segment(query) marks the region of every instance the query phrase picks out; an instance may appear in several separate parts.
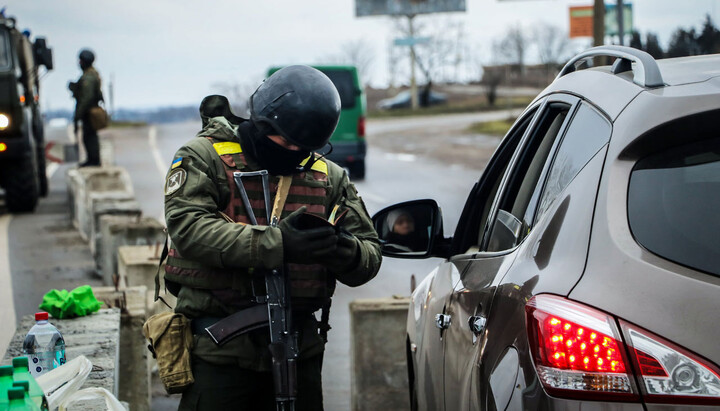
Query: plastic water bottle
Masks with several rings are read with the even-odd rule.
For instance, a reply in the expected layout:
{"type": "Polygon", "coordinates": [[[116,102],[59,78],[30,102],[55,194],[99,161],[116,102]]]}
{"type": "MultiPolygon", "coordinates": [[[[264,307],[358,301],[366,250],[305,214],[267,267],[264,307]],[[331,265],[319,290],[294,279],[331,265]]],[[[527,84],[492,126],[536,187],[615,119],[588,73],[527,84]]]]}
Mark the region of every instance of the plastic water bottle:
{"type": "Polygon", "coordinates": [[[66,360],[65,353],[65,343],[63,338],[59,331],[48,321],[48,312],[40,312],[35,314],[36,325],[31,328],[26,337],[23,344],[23,352],[28,358],[29,371],[33,377],[37,377],[61,365],[65,364],[66,360]]]}

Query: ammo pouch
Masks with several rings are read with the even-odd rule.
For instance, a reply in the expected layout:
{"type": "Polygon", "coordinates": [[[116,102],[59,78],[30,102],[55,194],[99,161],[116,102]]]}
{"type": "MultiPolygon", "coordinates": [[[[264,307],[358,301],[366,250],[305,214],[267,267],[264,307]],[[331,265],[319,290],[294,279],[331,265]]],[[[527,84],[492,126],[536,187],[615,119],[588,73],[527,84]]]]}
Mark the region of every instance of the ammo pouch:
{"type": "Polygon", "coordinates": [[[181,393],[194,383],[191,367],[191,350],[193,346],[193,338],[190,326],[190,320],[182,314],[170,312],[164,312],[151,316],[143,326],[143,333],[150,343],[148,347],[157,360],[159,376],[168,394],[181,393]]]}

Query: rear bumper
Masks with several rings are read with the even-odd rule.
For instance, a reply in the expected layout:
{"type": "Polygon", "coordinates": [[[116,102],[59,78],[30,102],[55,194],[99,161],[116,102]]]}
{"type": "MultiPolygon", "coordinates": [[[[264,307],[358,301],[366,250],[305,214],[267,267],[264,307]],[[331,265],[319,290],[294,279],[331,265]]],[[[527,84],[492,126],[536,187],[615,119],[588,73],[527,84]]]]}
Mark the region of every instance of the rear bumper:
{"type": "MultiPolygon", "coordinates": [[[[366,142],[363,140],[355,142],[337,142],[339,143],[332,142],[333,150],[327,157],[330,160],[342,166],[347,166],[351,164],[364,161],[366,153],[366,142]]],[[[330,149],[327,145],[321,152],[326,152],[330,149]]]]}

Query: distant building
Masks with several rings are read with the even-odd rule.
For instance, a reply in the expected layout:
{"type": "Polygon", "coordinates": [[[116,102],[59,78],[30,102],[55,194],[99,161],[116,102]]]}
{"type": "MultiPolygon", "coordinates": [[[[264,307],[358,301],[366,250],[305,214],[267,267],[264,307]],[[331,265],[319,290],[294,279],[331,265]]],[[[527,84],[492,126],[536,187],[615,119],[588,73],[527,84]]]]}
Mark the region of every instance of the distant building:
{"type": "Polygon", "coordinates": [[[491,84],[514,87],[528,87],[543,88],[550,84],[559,72],[560,68],[556,65],[547,65],[543,64],[535,65],[526,65],[520,66],[516,64],[503,64],[505,65],[483,66],[483,76],[480,84],[491,84]]]}

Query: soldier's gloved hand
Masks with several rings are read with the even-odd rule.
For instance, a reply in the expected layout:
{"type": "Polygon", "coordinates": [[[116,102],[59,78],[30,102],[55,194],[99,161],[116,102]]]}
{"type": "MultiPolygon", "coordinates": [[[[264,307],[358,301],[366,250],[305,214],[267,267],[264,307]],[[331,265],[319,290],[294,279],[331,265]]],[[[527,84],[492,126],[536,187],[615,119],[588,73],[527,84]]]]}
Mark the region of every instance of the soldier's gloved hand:
{"type": "Polygon", "coordinates": [[[337,246],[334,251],[330,250],[323,255],[320,263],[333,273],[338,274],[346,273],[356,268],[359,263],[360,253],[358,243],[354,236],[346,232],[341,232],[338,236],[337,246]]]}
{"type": "Polygon", "coordinates": [[[338,241],[338,237],[334,229],[330,227],[326,227],[302,230],[296,228],[294,222],[307,208],[303,206],[278,223],[278,227],[282,233],[285,262],[293,263],[310,264],[319,262],[319,257],[336,249],[338,241]]]}

